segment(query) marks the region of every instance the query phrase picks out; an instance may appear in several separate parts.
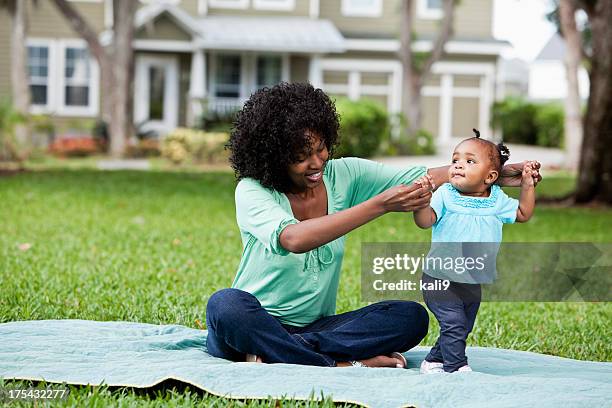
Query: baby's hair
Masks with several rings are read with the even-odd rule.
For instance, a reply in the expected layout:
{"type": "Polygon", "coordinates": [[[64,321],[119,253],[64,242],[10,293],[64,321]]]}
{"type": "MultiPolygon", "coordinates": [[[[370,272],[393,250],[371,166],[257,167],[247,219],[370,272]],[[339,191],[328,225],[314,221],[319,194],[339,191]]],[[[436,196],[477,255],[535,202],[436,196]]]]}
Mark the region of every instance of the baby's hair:
{"type": "Polygon", "coordinates": [[[472,139],[476,139],[482,142],[487,144],[489,150],[491,162],[493,163],[496,170],[501,173],[504,164],[506,163],[510,156],[510,152],[507,146],[500,142],[501,143],[496,144],[488,140],[480,139],[480,133],[477,129],[473,128],[473,131],[475,135],[472,139]]]}

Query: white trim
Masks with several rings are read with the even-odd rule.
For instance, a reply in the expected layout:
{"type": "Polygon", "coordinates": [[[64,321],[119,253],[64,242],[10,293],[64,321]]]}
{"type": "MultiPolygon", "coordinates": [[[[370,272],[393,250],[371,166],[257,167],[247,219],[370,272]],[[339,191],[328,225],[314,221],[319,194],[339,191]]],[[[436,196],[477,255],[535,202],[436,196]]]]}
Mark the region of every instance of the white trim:
{"type": "Polygon", "coordinates": [[[448,142],[451,140],[452,126],[453,102],[453,97],[452,93],[453,89],[453,76],[449,74],[444,74],[441,78],[441,94],[439,98],[439,111],[438,122],[439,134],[438,143],[443,144],[448,142]]]}
{"type": "Polygon", "coordinates": [[[265,52],[259,53],[253,53],[245,52],[239,53],[227,51],[209,51],[210,60],[209,87],[209,101],[212,105],[217,101],[234,102],[239,106],[254,92],[258,89],[257,78],[257,58],[264,56],[276,56],[281,58],[281,76],[280,81],[288,82],[290,79],[290,55],[287,53],[269,53],[265,52]],[[240,56],[240,89],[238,98],[216,97],[217,86],[216,78],[218,63],[218,56],[227,55],[240,56]]]}
{"type": "Polygon", "coordinates": [[[438,61],[432,67],[432,72],[435,74],[442,74],[446,73],[464,75],[475,75],[482,74],[494,75],[495,63],[483,63],[461,62],[438,61]]]}
{"type": "Polygon", "coordinates": [[[179,4],[181,0],[139,0],[141,3],[146,4],[168,4],[177,5],[179,4]]]}
{"type": "Polygon", "coordinates": [[[175,56],[164,55],[142,54],[136,56],[136,63],[134,107],[134,119],[135,123],[147,122],[143,125],[143,129],[148,129],[157,131],[161,133],[165,133],[170,131],[177,127],[178,123],[179,91],[179,69],[178,58],[175,56]],[[148,120],[149,110],[149,68],[155,65],[163,65],[165,70],[164,89],[164,99],[163,104],[164,116],[163,120],[148,120]]]}
{"type": "Polygon", "coordinates": [[[215,8],[236,9],[247,9],[249,6],[249,0],[209,0],[209,5],[208,3],[209,8],[215,8]]]}
{"type": "Polygon", "coordinates": [[[437,20],[442,19],[443,15],[443,9],[431,8],[428,5],[427,0],[418,0],[417,5],[417,14],[418,18],[430,20],[437,20]]]}
{"type": "Polygon", "coordinates": [[[282,11],[293,11],[295,8],[295,0],[282,0],[283,2],[281,4],[280,0],[253,0],[253,7],[259,10],[282,11]]]}
{"type": "Polygon", "coordinates": [[[310,0],[309,5],[309,16],[314,19],[315,19],[319,18],[320,12],[320,4],[319,0],[310,0]]]}
{"type": "Polygon", "coordinates": [[[362,96],[373,95],[387,95],[387,111],[394,113],[400,112],[402,107],[402,95],[401,91],[403,70],[400,62],[396,60],[378,60],[356,59],[322,59],[319,68],[321,72],[326,70],[348,72],[349,76],[348,85],[334,84],[322,84],[323,89],[331,93],[346,94],[349,98],[354,100],[358,99],[362,96]],[[389,83],[386,85],[361,85],[361,74],[365,72],[372,72],[389,74],[389,83]]]}
{"type": "Polygon", "coordinates": [[[317,54],[312,54],[309,63],[309,81],[313,87],[318,88],[322,86],[323,81],[322,77],[321,60],[321,56],[317,54]]]}
{"type": "Polygon", "coordinates": [[[483,129],[486,133],[486,134],[491,135],[492,133],[490,126],[490,108],[493,101],[493,88],[494,84],[493,78],[493,74],[486,73],[480,80],[479,112],[479,128],[482,133],[483,129]]]}
{"type": "Polygon", "coordinates": [[[47,47],[47,80],[46,84],[47,90],[47,97],[45,105],[40,105],[30,104],[30,112],[34,114],[43,114],[50,113],[55,106],[55,98],[57,81],[55,81],[56,71],[56,46],[55,41],[48,39],[32,38],[28,38],[26,42],[26,69],[28,69],[29,63],[27,56],[27,47],[47,47]]]}
{"type": "Polygon", "coordinates": [[[66,60],[65,56],[67,48],[79,48],[88,50],[86,42],[80,39],[67,39],[63,40],[58,40],[58,85],[59,91],[57,95],[57,113],[66,116],[81,116],[88,117],[97,116],[99,111],[99,84],[100,76],[98,63],[89,51],[90,76],[88,85],[88,106],[78,107],[66,105],[65,94],[66,81],[65,74],[65,66],[66,60]]]}
{"type": "Polygon", "coordinates": [[[281,57],[282,60],[281,65],[281,81],[284,82],[289,82],[290,80],[290,56],[288,53],[284,53],[281,57]]]}
{"type": "Polygon", "coordinates": [[[192,52],[197,49],[195,43],[189,41],[171,40],[159,40],[137,39],[138,40],[133,40],[132,45],[134,49],[140,51],[156,51],[179,52],[192,52]]]}
{"type": "Polygon", "coordinates": [[[206,0],[198,0],[198,13],[199,15],[204,16],[208,14],[208,1],[206,0]]]}
{"type": "Polygon", "coordinates": [[[113,0],[104,0],[104,26],[107,30],[108,29],[112,28],[114,24],[113,0]]]}
{"type": "Polygon", "coordinates": [[[351,0],[342,0],[341,8],[341,12],[343,16],[352,17],[381,17],[383,13],[383,7],[382,0],[372,0],[373,2],[371,7],[356,6],[352,4],[351,0]]]}
{"type": "MultiPolygon", "coordinates": [[[[498,55],[509,46],[508,44],[491,42],[463,41],[448,41],[445,46],[445,51],[448,53],[486,55],[498,55]]],[[[392,52],[399,52],[401,44],[400,41],[392,39],[345,39],[346,50],[359,51],[392,52]]],[[[412,50],[423,52],[431,51],[433,45],[432,41],[418,40],[413,43],[412,50]]]]}
{"type": "MultiPolygon", "coordinates": [[[[452,87],[452,97],[481,97],[481,91],[479,87],[452,87]]],[[[423,96],[440,96],[442,93],[442,88],[435,86],[424,86],[421,91],[423,96]]]]}

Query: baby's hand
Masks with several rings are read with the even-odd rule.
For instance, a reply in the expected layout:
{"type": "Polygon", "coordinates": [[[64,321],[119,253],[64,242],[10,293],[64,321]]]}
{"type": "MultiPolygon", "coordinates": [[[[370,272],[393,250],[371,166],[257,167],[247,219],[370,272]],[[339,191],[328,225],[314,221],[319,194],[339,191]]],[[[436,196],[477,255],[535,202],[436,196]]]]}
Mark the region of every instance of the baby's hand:
{"type": "Polygon", "coordinates": [[[535,187],[536,168],[534,162],[529,162],[524,165],[523,169],[521,182],[521,186],[528,187],[535,187]]]}
{"type": "Polygon", "coordinates": [[[424,187],[427,191],[431,191],[435,188],[434,187],[433,177],[428,174],[417,179],[414,183],[420,185],[418,186],[424,187]]]}

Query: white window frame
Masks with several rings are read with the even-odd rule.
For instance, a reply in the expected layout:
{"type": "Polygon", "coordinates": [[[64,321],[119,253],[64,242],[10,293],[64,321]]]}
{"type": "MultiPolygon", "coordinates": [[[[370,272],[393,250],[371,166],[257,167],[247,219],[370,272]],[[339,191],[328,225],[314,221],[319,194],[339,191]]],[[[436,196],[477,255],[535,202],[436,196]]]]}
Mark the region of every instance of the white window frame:
{"type": "Polygon", "coordinates": [[[373,7],[356,7],[352,4],[351,0],[342,0],[341,11],[343,16],[354,17],[381,17],[383,13],[383,5],[382,0],[374,0],[373,7]]]}
{"type": "MultiPolygon", "coordinates": [[[[47,100],[45,105],[40,105],[30,104],[30,112],[33,114],[43,114],[50,113],[53,109],[55,97],[55,86],[56,82],[54,79],[56,75],[56,49],[54,40],[42,39],[28,39],[26,43],[28,47],[46,47],[48,51],[47,60],[48,65],[47,68],[47,100]]],[[[30,61],[25,61],[28,66],[30,61]]],[[[28,73],[28,79],[29,77],[29,71],[28,73]]]]}
{"type": "Polygon", "coordinates": [[[211,8],[239,9],[247,9],[249,6],[249,0],[208,0],[208,7],[211,8]]]}
{"type": "Polygon", "coordinates": [[[93,117],[98,115],[99,111],[99,81],[100,77],[99,68],[97,62],[90,52],[90,75],[88,87],[88,106],[70,106],[66,105],[65,96],[65,89],[66,85],[65,70],[66,63],[65,56],[67,48],[87,48],[86,42],[79,39],[68,39],[64,40],[58,40],[57,49],[57,63],[58,71],[56,77],[58,86],[57,99],[57,114],[68,116],[89,117],[93,117]]]}
{"type": "Polygon", "coordinates": [[[253,5],[255,9],[263,10],[278,11],[294,11],[296,3],[295,0],[253,0],[253,5]]]}
{"type": "Polygon", "coordinates": [[[442,19],[443,15],[443,9],[429,8],[427,0],[418,0],[417,5],[417,16],[422,19],[431,20],[437,20],[442,19]]]}
{"type": "Polygon", "coordinates": [[[254,53],[240,52],[221,51],[217,52],[210,52],[209,56],[210,60],[210,67],[209,88],[210,102],[214,103],[215,100],[224,101],[234,101],[240,106],[248,99],[249,95],[257,90],[256,61],[259,56],[269,56],[273,55],[281,57],[281,82],[288,82],[290,74],[290,56],[286,53],[254,53]],[[218,57],[224,55],[229,55],[240,56],[241,65],[240,92],[238,98],[224,97],[217,97],[216,94],[217,89],[216,74],[218,63],[218,57]]]}

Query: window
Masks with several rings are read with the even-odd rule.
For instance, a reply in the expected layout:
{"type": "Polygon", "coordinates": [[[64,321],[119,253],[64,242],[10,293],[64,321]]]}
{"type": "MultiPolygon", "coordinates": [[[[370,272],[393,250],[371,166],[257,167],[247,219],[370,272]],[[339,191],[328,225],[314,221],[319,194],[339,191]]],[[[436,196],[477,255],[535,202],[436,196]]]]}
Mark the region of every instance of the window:
{"type": "Polygon", "coordinates": [[[34,105],[47,106],[49,102],[49,46],[27,46],[27,55],[28,59],[27,63],[30,81],[31,103],[34,105]]]}
{"type": "Polygon", "coordinates": [[[344,16],[365,17],[378,17],[382,16],[382,0],[342,0],[342,13],[344,16]]]}
{"type": "Polygon", "coordinates": [[[215,94],[217,97],[238,98],[240,97],[241,74],[241,57],[238,55],[220,55],[217,57],[216,78],[216,90],[215,94]]]}
{"type": "Polygon", "coordinates": [[[65,52],[64,83],[64,105],[68,107],[88,107],[90,103],[90,85],[91,73],[90,60],[88,51],[84,48],[66,47],[65,52]]]}
{"type": "Polygon", "coordinates": [[[419,18],[428,19],[441,19],[443,15],[443,0],[419,0],[417,6],[417,10],[419,18]]]}
{"type": "Polygon", "coordinates": [[[249,4],[249,0],[209,0],[209,7],[216,8],[240,9],[244,9],[248,8],[249,4]]]}
{"type": "Polygon", "coordinates": [[[280,56],[259,56],[257,59],[257,70],[256,87],[259,89],[265,86],[272,86],[278,83],[282,80],[282,60],[280,56]]]}
{"type": "Polygon", "coordinates": [[[256,9],[267,10],[290,11],[295,9],[295,0],[253,0],[253,4],[256,9]]]}

